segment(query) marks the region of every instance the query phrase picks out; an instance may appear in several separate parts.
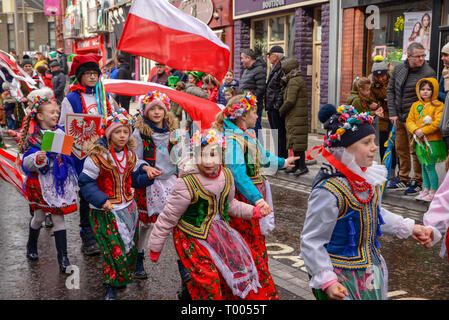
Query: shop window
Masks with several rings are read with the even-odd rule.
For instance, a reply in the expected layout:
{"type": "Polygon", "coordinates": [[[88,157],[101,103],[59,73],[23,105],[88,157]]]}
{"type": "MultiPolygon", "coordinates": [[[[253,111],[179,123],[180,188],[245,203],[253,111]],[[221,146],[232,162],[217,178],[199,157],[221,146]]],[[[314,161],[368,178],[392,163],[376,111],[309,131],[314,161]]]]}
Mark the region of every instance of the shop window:
{"type": "Polygon", "coordinates": [[[30,51],[34,51],[35,49],[35,32],[34,23],[27,23],[28,44],[28,47],[30,51]]]}
{"type": "Polygon", "coordinates": [[[421,42],[426,48],[426,59],[429,60],[430,38],[430,32],[432,21],[432,0],[426,0],[422,1],[407,1],[406,3],[395,5],[378,5],[379,9],[379,29],[368,29],[367,56],[367,70],[371,70],[372,59],[376,55],[380,54],[393,66],[403,62],[406,58],[406,51],[409,44],[413,42],[421,42]]]}
{"type": "Polygon", "coordinates": [[[14,50],[15,48],[14,30],[14,24],[12,23],[8,23],[7,26],[8,42],[8,46],[9,50],[14,50]]]}
{"type": "Polygon", "coordinates": [[[55,26],[55,22],[48,22],[48,36],[50,48],[51,50],[55,50],[56,48],[56,35],[55,26]]]}

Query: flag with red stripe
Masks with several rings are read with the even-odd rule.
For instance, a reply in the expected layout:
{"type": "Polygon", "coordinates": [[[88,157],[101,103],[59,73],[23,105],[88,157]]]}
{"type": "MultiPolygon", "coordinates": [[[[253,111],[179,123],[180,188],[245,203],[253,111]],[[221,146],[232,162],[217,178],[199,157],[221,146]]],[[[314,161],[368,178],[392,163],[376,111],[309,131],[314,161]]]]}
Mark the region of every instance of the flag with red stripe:
{"type": "Polygon", "coordinates": [[[7,151],[1,148],[0,149],[0,178],[9,183],[22,195],[25,196],[22,189],[24,181],[21,171],[18,164],[18,157],[7,151]]]}
{"type": "Polygon", "coordinates": [[[219,80],[223,79],[229,67],[230,53],[229,47],[223,43],[205,23],[183,12],[165,0],[133,0],[117,49],[123,51],[150,59],[167,65],[175,69],[199,71],[212,74],[219,80]]]}

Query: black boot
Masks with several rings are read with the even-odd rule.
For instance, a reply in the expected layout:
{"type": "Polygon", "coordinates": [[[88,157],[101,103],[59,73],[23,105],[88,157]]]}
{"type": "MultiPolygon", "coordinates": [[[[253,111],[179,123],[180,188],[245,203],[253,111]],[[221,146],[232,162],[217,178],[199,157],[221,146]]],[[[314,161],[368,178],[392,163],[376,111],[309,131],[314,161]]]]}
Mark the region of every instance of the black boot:
{"type": "Polygon", "coordinates": [[[81,228],[80,233],[80,234],[82,241],[82,245],[81,250],[84,254],[89,255],[93,255],[98,254],[101,252],[94,234],[91,228],[89,227],[84,227],[86,228],[81,228]]]}
{"type": "Polygon", "coordinates": [[[66,230],[60,230],[54,232],[55,243],[57,252],[57,258],[61,273],[65,273],[66,269],[66,268],[70,266],[70,264],[69,260],[67,256],[67,241],[66,230]]]}
{"type": "Polygon", "coordinates": [[[113,286],[106,284],[105,285],[105,300],[115,300],[115,288],[113,286]]]}
{"type": "Polygon", "coordinates": [[[192,278],[191,276],[182,263],[182,261],[178,259],[177,261],[178,265],[178,269],[181,277],[182,282],[181,287],[178,291],[177,294],[179,300],[192,300],[192,299],[189,292],[187,288],[187,284],[192,278]]]}
{"type": "Polygon", "coordinates": [[[31,224],[29,227],[29,238],[27,244],[27,253],[26,255],[28,259],[34,261],[38,259],[38,257],[37,244],[40,231],[40,228],[36,230],[31,227],[31,224]]]}
{"type": "Polygon", "coordinates": [[[55,225],[53,223],[51,214],[47,214],[45,217],[45,227],[47,228],[51,228],[55,225]]]}
{"type": "Polygon", "coordinates": [[[144,279],[148,278],[147,274],[144,268],[144,252],[138,252],[136,266],[134,273],[134,278],[137,279],[144,279]]]}

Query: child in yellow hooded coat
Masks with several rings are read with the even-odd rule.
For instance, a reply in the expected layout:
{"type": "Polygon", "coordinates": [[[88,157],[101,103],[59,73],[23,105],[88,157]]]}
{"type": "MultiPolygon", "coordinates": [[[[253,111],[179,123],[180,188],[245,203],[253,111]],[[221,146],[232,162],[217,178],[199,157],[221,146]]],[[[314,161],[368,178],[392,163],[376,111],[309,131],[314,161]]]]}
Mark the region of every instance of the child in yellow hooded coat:
{"type": "Polygon", "coordinates": [[[437,80],[433,78],[424,78],[419,80],[416,86],[416,92],[419,100],[412,104],[406,123],[407,129],[414,135],[415,141],[415,151],[419,161],[422,165],[423,189],[415,199],[418,200],[431,201],[439,185],[438,180],[438,176],[434,165],[439,162],[445,161],[447,154],[446,149],[439,126],[442,115],[444,104],[437,99],[438,95],[439,87],[437,80]]]}

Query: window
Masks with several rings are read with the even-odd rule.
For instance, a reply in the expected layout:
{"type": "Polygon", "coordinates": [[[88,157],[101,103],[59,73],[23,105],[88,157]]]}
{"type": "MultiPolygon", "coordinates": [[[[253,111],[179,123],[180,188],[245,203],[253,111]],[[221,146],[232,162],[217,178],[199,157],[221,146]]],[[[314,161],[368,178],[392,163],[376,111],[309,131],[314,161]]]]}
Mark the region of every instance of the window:
{"type": "Polygon", "coordinates": [[[7,26],[8,44],[9,51],[10,50],[14,50],[15,48],[14,30],[14,24],[12,23],[8,23],[7,26]]]}
{"type": "Polygon", "coordinates": [[[56,37],[55,22],[48,22],[48,36],[50,48],[51,50],[55,50],[56,48],[56,37]]]}
{"type": "Polygon", "coordinates": [[[30,51],[34,51],[35,49],[35,36],[34,23],[27,23],[28,44],[28,47],[30,51]]]}

